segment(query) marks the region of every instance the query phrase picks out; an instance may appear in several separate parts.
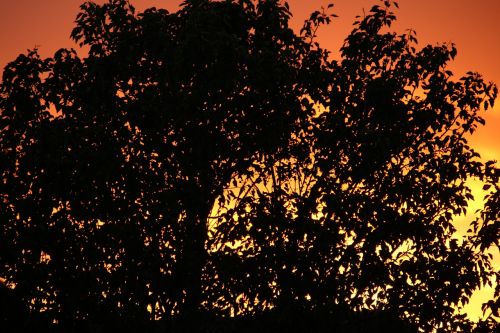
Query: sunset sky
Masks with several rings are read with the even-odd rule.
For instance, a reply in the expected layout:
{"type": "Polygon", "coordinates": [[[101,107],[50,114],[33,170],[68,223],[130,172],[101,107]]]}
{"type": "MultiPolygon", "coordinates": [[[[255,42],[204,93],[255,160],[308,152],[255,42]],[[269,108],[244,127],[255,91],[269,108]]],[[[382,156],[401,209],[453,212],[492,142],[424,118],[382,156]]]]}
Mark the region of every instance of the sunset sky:
{"type": "MultiPolygon", "coordinates": [[[[458,49],[458,55],[451,68],[458,77],[470,70],[483,74],[486,80],[500,83],[500,0],[478,0],[474,1],[460,0],[399,0],[400,9],[396,12],[398,19],[394,27],[395,31],[402,32],[410,28],[416,30],[420,46],[432,43],[454,42],[458,49]]],[[[0,0],[0,67],[2,68],[19,54],[37,46],[42,56],[51,56],[59,47],[76,47],[69,37],[81,0],[51,0],[47,1],[27,0],[0,0]]],[[[363,13],[363,8],[367,11],[378,0],[336,0],[333,12],[339,15],[330,26],[322,28],[319,32],[319,42],[333,52],[334,57],[338,56],[338,50],[343,40],[351,30],[355,16],[363,13]]],[[[470,141],[486,159],[500,159],[500,102],[493,111],[486,114],[487,125],[478,131],[470,141]]],[[[330,0],[289,0],[293,15],[292,24],[298,30],[309,13],[331,2],[330,0]]],[[[132,4],[139,10],[154,6],[175,10],[181,0],[131,0],[132,4]]]]}
{"type": "MultiPolygon", "coordinates": [[[[420,46],[446,42],[454,42],[458,50],[458,54],[450,69],[459,77],[469,71],[476,71],[482,74],[486,80],[500,83],[500,0],[399,0],[400,9],[396,11],[397,20],[392,30],[402,33],[411,28],[416,31],[420,46]]],[[[43,57],[50,57],[58,48],[77,48],[69,38],[81,0],[0,0],[0,69],[19,54],[36,47],[43,57]]],[[[339,58],[338,52],[343,40],[351,30],[355,15],[363,15],[363,7],[367,13],[373,4],[378,4],[378,0],[288,0],[293,14],[292,26],[298,31],[307,15],[322,6],[326,7],[330,1],[334,3],[333,13],[339,15],[330,26],[322,28],[319,32],[319,42],[325,47],[331,50],[333,58],[339,58]]],[[[500,160],[500,99],[493,109],[485,114],[487,124],[469,139],[472,144],[485,159],[500,160]]],[[[175,10],[181,1],[177,0],[130,0],[139,12],[153,6],[175,10]]],[[[477,316],[479,312],[478,304],[483,296],[475,296],[473,308],[469,310],[472,316],[477,316]]],[[[476,195],[481,193],[475,188],[476,195]]]]}

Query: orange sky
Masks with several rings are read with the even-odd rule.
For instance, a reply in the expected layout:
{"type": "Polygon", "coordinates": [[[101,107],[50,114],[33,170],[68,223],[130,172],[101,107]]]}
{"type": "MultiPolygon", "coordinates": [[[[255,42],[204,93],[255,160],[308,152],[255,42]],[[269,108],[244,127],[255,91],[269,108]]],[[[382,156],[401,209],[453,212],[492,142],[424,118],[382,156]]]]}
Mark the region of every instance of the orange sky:
{"type": "MultiPolygon", "coordinates": [[[[458,55],[451,68],[459,77],[469,70],[481,72],[486,80],[495,82],[500,85],[500,0],[399,0],[400,9],[396,11],[398,19],[393,27],[394,31],[403,32],[409,28],[416,29],[420,47],[429,43],[454,42],[458,49],[458,55]]],[[[60,47],[76,47],[69,37],[81,0],[0,0],[0,69],[19,54],[37,46],[42,56],[49,57],[60,47]]],[[[369,10],[373,4],[380,3],[376,0],[288,0],[293,14],[292,26],[298,29],[309,13],[331,2],[335,4],[333,12],[340,16],[328,27],[322,28],[319,32],[319,40],[322,45],[332,51],[334,58],[343,40],[351,30],[355,16],[369,10]]],[[[469,140],[484,158],[500,160],[500,98],[493,111],[489,111],[486,116],[487,124],[469,140]]],[[[129,0],[139,10],[154,6],[174,10],[181,0],[129,0]]],[[[476,304],[474,312],[479,311],[476,304]]]]}
{"type": "MultiPolygon", "coordinates": [[[[451,69],[459,76],[470,70],[477,71],[483,74],[487,80],[500,83],[500,0],[399,0],[400,8],[397,12],[398,20],[393,29],[402,32],[409,27],[417,31],[421,46],[428,43],[453,42],[457,45],[458,55],[451,69]]],[[[43,56],[51,56],[59,47],[75,47],[69,36],[79,6],[82,0],[0,0],[0,67],[2,68],[20,53],[37,46],[43,56]]],[[[333,11],[340,16],[328,27],[320,30],[320,42],[333,51],[338,50],[342,41],[352,28],[355,15],[362,13],[363,7],[367,10],[378,0],[336,0],[333,11]]],[[[485,158],[500,160],[500,101],[495,109],[486,116],[487,126],[479,130],[471,140],[473,144],[485,158]]],[[[312,11],[328,4],[331,0],[289,0],[294,17],[291,24],[298,29],[307,15],[312,11]]],[[[173,10],[182,1],[178,0],[130,0],[139,11],[152,6],[163,7],[173,10]]]]}

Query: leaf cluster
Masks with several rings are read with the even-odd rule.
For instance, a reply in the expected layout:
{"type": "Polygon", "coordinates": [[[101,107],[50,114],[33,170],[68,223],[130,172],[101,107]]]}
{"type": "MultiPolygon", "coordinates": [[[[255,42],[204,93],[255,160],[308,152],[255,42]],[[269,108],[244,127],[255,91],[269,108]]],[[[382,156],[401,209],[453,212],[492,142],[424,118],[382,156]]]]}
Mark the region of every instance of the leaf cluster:
{"type": "Polygon", "coordinates": [[[6,295],[39,322],[66,332],[80,331],[161,329],[201,331],[316,328],[333,327],[350,332],[364,330],[363,321],[384,330],[449,332],[496,329],[499,289],[485,308],[490,317],[475,325],[455,310],[465,304],[474,290],[500,280],[492,262],[490,250],[498,245],[499,197],[498,178],[500,174],[493,161],[484,163],[466,140],[484,122],[480,111],[493,106],[498,89],[475,72],[456,80],[446,66],[457,55],[454,45],[426,46],[418,50],[414,31],[400,34],[389,31],[397,4],[386,0],[357,21],[334,61],[315,39],[318,28],[335,17],[326,8],[311,15],[298,35],[288,25],[291,13],[287,3],[273,0],[186,0],[177,12],[151,8],[139,13],[125,0],[112,0],[100,6],[88,1],[81,6],[71,38],[89,51],[82,59],[75,50],[59,49],[52,58],[41,59],[36,50],[20,56],[5,68],[0,89],[0,274],[6,295]],[[465,213],[472,196],[466,181],[472,177],[482,180],[489,191],[485,208],[464,237],[457,237],[453,223],[454,216],[465,213]]]}

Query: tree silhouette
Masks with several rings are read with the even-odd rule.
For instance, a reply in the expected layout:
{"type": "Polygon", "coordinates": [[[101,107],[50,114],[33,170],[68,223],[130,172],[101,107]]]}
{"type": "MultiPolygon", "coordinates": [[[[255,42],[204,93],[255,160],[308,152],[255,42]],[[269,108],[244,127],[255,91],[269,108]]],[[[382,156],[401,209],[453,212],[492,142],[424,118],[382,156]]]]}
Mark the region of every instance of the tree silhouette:
{"type": "Polygon", "coordinates": [[[147,331],[253,332],[259,330],[366,332],[467,331],[488,332],[498,328],[500,288],[484,309],[489,316],[476,325],[454,310],[467,302],[474,289],[499,281],[488,250],[499,245],[499,174],[494,162],[483,162],[465,139],[484,121],[479,112],[492,106],[498,89],[473,72],[455,81],[446,66],[457,54],[453,45],[426,46],[417,51],[414,31],[399,35],[388,30],[395,17],[390,8],[397,4],[386,0],[356,22],[336,61],[314,39],[318,26],[329,23],[332,16],[325,11],[314,12],[297,35],[288,25],[291,14],[287,3],[274,0],[186,0],[177,12],[152,8],[138,14],[126,0],[112,0],[105,4],[83,3],[71,37],[89,53],[81,59],[74,50],[60,49],[53,58],[41,59],[34,49],[6,66],[0,88],[0,218],[0,276],[5,280],[1,286],[4,327],[41,327],[60,332],[147,331]],[[453,216],[464,212],[472,195],[465,181],[472,176],[481,180],[489,194],[485,208],[464,238],[454,235],[453,216]]]}

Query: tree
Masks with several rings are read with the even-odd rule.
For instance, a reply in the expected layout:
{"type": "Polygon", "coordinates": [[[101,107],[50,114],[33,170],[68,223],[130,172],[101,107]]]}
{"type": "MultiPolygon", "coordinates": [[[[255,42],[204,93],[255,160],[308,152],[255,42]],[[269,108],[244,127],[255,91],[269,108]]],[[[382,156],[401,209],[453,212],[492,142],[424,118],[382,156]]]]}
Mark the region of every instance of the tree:
{"type": "Polygon", "coordinates": [[[484,123],[479,111],[492,106],[498,89],[475,72],[455,81],[446,66],[457,54],[453,45],[427,46],[417,51],[415,34],[386,32],[395,18],[390,0],[375,7],[357,23],[341,49],[341,61],[333,60],[314,38],[318,26],[329,23],[332,16],[325,11],[314,12],[298,35],[288,27],[289,4],[275,0],[186,0],[176,13],[153,8],[138,14],[126,0],[113,0],[101,6],[88,1],[82,5],[71,37],[89,53],[81,59],[74,50],[60,49],[53,58],[41,59],[35,50],[20,56],[5,68],[0,89],[1,215],[0,238],[0,273],[14,298],[49,325],[64,332],[115,329],[159,329],[158,321],[174,330],[250,330],[261,325],[299,330],[321,323],[349,331],[364,331],[359,322],[366,321],[386,328],[448,332],[493,329],[498,315],[498,291],[488,306],[492,314],[480,324],[472,324],[454,308],[466,303],[475,288],[499,281],[487,249],[498,245],[498,170],[493,162],[486,162],[467,144],[466,135],[484,123]],[[465,181],[471,176],[480,179],[491,192],[485,209],[464,238],[454,236],[453,216],[465,212],[470,193],[465,181]]]}

